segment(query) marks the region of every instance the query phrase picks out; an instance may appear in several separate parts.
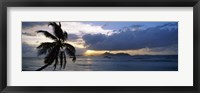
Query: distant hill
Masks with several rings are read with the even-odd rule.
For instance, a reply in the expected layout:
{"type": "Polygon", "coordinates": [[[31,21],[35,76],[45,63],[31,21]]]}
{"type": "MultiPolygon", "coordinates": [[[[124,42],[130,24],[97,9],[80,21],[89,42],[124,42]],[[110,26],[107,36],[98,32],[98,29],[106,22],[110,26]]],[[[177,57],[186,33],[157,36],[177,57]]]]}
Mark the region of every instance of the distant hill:
{"type": "Polygon", "coordinates": [[[103,56],[132,56],[127,53],[120,53],[112,54],[114,53],[105,52],[105,53],[101,55],[103,56]]]}

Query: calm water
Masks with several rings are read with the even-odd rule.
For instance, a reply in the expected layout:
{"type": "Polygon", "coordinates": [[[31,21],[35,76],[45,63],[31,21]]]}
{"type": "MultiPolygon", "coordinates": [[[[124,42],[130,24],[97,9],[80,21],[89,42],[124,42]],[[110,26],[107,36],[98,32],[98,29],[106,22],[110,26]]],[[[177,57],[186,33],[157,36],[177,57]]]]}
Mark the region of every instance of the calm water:
{"type": "MultiPolygon", "coordinates": [[[[110,58],[105,58],[102,56],[95,57],[91,57],[77,56],[77,60],[74,64],[70,59],[67,60],[67,64],[65,69],[61,69],[63,71],[178,71],[178,56],[113,56],[110,58]]],[[[35,70],[39,68],[44,65],[43,60],[44,60],[43,58],[35,57],[23,57],[22,62],[22,70],[25,71],[35,70]]],[[[52,71],[53,69],[53,64],[48,67],[43,70],[45,71],[52,71]]],[[[60,70],[60,65],[58,63],[56,71],[57,70],[61,71],[60,70]]]]}

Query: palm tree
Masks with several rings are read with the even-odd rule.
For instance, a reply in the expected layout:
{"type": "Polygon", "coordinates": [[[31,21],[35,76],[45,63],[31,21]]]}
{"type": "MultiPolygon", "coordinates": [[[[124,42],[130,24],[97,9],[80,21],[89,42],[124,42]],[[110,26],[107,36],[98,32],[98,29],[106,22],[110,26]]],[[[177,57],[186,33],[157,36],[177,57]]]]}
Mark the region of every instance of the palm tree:
{"type": "Polygon", "coordinates": [[[68,36],[67,32],[63,32],[62,28],[61,30],[61,25],[59,21],[59,24],[58,24],[54,22],[49,22],[48,27],[49,25],[53,27],[53,29],[54,35],[50,33],[47,31],[41,30],[37,31],[37,33],[41,33],[45,35],[47,37],[53,40],[53,42],[43,42],[37,47],[38,51],[38,56],[42,55],[46,55],[45,59],[44,60],[45,65],[35,71],[40,71],[52,64],[54,63],[54,70],[55,70],[58,63],[60,63],[60,69],[65,68],[67,62],[66,58],[66,54],[68,54],[71,59],[72,57],[72,61],[75,62],[76,58],[75,53],[76,52],[75,48],[71,45],[65,42],[68,38],[68,36]]]}

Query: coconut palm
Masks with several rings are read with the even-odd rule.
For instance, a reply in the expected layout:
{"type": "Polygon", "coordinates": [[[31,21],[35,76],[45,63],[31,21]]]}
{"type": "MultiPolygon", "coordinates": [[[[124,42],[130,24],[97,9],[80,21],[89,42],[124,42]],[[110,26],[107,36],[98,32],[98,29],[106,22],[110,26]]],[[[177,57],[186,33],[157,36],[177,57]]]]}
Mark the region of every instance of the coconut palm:
{"type": "Polygon", "coordinates": [[[37,31],[37,33],[41,33],[45,35],[47,37],[53,40],[53,42],[43,42],[37,47],[38,51],[38,56],[42,55],[46,55],[45,59],[44,60],[45,65],[35,71],[40,71],[52,64],[54,63],[54,70],[55,70],[57,65],[60,63],[60,69],[65,68],[67,62],[66,57],[67,54],[71,59],[72,57],[72,61],[75,62],[76,58],[75,53],[76,52],[75,48],[71,45],[65,42],[67,40],[68,36],[67,32],[65,32],[61,29],[61,25],[59,21],[59,24],[58,24],[54,22],[49,22],[48,26],[52,26],[53,28],[54,35],[50,33],[47,31],[41,30],[37,31]]]}

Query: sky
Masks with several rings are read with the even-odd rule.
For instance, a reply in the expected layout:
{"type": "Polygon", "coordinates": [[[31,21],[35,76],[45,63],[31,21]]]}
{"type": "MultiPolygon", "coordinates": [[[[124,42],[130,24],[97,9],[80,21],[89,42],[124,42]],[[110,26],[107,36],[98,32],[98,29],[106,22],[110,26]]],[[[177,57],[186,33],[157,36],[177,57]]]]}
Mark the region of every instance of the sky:
{"type": "MultiPolygon", "coordinates": [[[[131,55],[178,55],[178,22],[126,22],[120,21],[122,22],[114,21],[109,22],[97,21],[87,21],[89,22],[83,21],[85,22],[61,22],[62,27],[61,28],[68,33],[68,40],[65,42],[72,44],[76,49],[76,55],[83,55],[87,56],[94,55],[99,55],[108,52],[116,54],[117,53],[127,53],[131,55]]],[[[47,38],[43,35],[35,32],[41,30],[45,30],[53,33],[52,27],[48,26],[48,22],[22,22],[22,57],[37,57],[37,51],[36,47],[40,45],[40,43],[45,42],[53,42],[52,40],[47,38]]]]}

